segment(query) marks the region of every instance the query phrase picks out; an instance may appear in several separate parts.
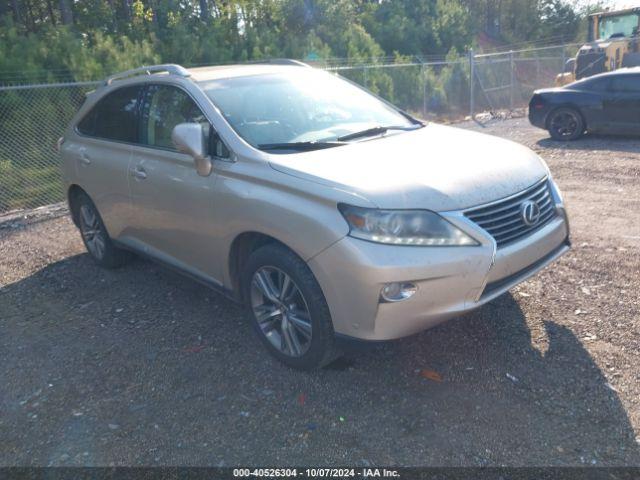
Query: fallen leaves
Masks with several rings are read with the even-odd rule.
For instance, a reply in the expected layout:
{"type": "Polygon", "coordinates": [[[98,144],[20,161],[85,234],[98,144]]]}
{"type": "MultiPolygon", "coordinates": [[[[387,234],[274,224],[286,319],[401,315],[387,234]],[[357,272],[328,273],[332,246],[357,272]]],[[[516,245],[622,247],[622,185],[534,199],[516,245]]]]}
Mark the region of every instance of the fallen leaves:
{"type": "Polygon", "coordinates": [[[193,345],[195,346],[188,347],[184,349],[184,352],[189,353],[197,353],[201,351],[205,348],[205,345],[193,345]]]}
{"type": "Polygon", "coordinates": [[[421,369],[420,374],[423,378],[440,383],[441,382],[443,381],[442,377],[439,373],[434,370],[428,369],[421,369]]]}

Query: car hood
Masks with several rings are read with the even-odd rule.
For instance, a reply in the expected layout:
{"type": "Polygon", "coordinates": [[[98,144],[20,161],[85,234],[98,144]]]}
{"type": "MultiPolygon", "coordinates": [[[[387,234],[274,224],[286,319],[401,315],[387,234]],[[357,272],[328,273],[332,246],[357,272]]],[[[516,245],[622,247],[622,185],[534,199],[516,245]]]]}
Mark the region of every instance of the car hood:
{"type": "Polygon", "coordinates": [[[552,87],[548,88],[538,89],[533,92],[534,96],[536,94],[542,94],[555,93],[562,92],[568,90],[563,87],[552,87]]]}
{"type": "Polygon", "coordinates": [[[333,148],[301,153],[269,156],[271,166],[281,172],[360,195],[380,208],[420,208],[438,211],[457,210],[479,205],[511,195],[527,188],[548,174],[547,165],[532,151],[516,143],[492,136],[436,124],[429,125],[413,131],[388,134],[384,137],[333,148]]]}

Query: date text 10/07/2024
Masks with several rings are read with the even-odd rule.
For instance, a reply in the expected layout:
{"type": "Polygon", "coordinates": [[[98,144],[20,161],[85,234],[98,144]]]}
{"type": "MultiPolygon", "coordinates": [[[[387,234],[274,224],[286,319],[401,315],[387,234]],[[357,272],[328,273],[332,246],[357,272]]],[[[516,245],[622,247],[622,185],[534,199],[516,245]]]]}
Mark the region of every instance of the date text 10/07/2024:
{"type": "Polygon", "coordinates": [[[400,474],[395,470],[383,468],[364,468],[360,469],[346,468],[308,468],[304,469],[290,468],[259,468],[255,469],[241,468],[233,469],[233,476],[241,478],[244,477],[283,478],[292,477],[317,478],[399,478],[400,474]]]}

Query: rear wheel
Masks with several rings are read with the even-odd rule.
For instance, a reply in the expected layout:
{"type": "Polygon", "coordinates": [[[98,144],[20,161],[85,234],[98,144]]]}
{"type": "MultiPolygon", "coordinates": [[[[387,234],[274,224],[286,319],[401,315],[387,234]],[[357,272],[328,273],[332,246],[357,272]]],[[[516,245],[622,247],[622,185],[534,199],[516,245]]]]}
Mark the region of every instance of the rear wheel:
{"type": "Polygon", "coordinates": [[[585,125],[581,115],[578,111],[572,108],[560,108],[551,113],[548,120],[548,130],[553,139],[564,141],[569,141],[577,139],[583,135],[585,129],[585,125]]]}
{"type": "Polygon", "coordinates": [[[127,251],[117,248],[109,236],[99,213],[89,196],[84,193],[79,193],[76,199],[74,208],[78,226],[83,241],[88,252],[94,261],[101,266],[107,268],[116,268],[123,265],[129,261],[132,255],[127,251]]]}
{"type": "Polygon", "coordinates": [[[246,302],[247,314],[260,339],[272,355],[284,363],[294,368],[308,370],[323,367],[339,356],[336,346],[330,313],[323,294],[319,285],[306,263],[284,246],[272,244],[260,248],[250,255],[244,270],[242,283],[243,295],[246,302]]]}

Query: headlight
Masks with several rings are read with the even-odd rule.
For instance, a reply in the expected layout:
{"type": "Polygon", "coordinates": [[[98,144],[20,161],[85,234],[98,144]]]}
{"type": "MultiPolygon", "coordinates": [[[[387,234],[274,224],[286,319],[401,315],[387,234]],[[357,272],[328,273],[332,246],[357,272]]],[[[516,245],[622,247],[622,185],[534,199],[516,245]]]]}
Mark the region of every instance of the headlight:
{"type": "Polygon", "coordinates": [[[350,236],[373,242],[386,244],[416,246],[461,246],[480,245],[477,241],[437,214],[426,210],[385,210],[364,208],[340,204],[338,208],[350,226],[350,236]]]}
{"type": "Polygon", "coordinates": [[[557,185],[553,179],[549,176],[548,184],[550,188],[551,194],[553,198],[555,204],[563,204],[564,202],[563,197],[557,185]]]}

